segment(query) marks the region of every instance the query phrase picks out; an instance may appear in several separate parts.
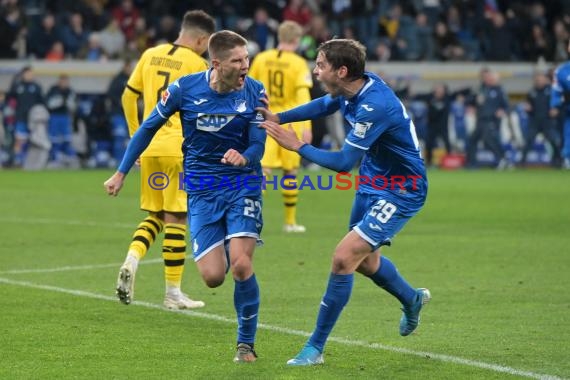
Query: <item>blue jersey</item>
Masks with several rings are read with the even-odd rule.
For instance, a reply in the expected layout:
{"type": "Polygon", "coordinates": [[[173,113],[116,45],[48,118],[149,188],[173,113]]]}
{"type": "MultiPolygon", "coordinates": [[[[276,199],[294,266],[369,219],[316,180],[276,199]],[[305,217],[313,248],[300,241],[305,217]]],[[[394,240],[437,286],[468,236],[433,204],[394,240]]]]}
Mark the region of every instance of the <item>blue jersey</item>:
{"type": "Polygon", "coordinates": [[[570,61],[560,65],[555,71],[554,75],[550,101],[550,107],[553,108],[565,105],[565,110],[570,113],[570,61]]]}
{"type": "MultiPolygon", "coordinates": [[[[265,131],[257,126],[263,121],[263,116],[254,109],[265,105],[259,100],[266,93],[263,84],[247,76],[242,90],[225,93],[215,92],[209,85],[211,70],[184,76],[169,85],[155,109],[139,128],[156,132],[173,113],[180,112],[184,140],[182,147],[184,158],[184,182],[187,193],[206,191],[235,189],[242,185],[245,177],[249,187],[261,186],[262,173],[260,163],[265,141],[265,131]],[[248,159],[248,164],[242,168],[222,163],[223,155],[232,148],[240,152],[248,159]]],[[[127,150],[128,160],[124,160],[119,169],[123,173],[131,159],[127,150]]]]}
{"type": "Polygon", "coordinates": [[[404,106],[387,84],[375,74],[366,72],[365,84],[357,94],[349,99],[342,96],[332,97],[328,95],[292,110],[279,114],[282,123],[293,121],[309,114],[315,118],[340,110],[350,128],[344,143],[365,152],[359,170],[359,175],[371,180],[360,185],[358,191],[363,193],[374,194],[380,189],[413,192],[421,198],[427,193],[427,177],[414,125],[404,106]],[[403,184],[404,190],[399,184],[403,184]]]}
{"type": "MultiPolygon", "coordinates": [[[[424,163],[422,159],[414,125],[404,106],[387,84],[374,74],[367,73],[368,79],[358,94],[350,99],[342,97],[337,97],[342,114],[352,128],[345,140],[347,144],[366,151],[360,167],[359,174],[370,178],[381,175],[392,181],[398,176],[404,176],[406,180],[406,190],[411,191],[427,191],[427,179],[424,163]]],[[[375,193],[376,189],[368,182],[361,187],[363,193],[375,193]]]]}

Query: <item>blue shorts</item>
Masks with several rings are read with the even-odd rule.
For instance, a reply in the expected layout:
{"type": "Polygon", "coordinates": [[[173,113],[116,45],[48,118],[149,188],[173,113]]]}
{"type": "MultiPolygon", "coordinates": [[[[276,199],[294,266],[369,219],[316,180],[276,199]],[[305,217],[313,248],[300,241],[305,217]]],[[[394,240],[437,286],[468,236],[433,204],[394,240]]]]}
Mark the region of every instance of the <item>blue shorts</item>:
{"type": "Polygon", "coordinates": [[[244,187],[238,190],[221,192],[217,191],[211,191],[195,194],[189,194],[188,199],[188,216],[194,260],[198,261],[208,253],[228,240],[235,237],[252,237],[257,239],[258,243],[261,243],[260,234],[263,226],[262,215],[262,197],[259,189],[248,189],[244,187]]]}
{"type": "Polygon", "coordinates": [[[349,228],[353,230],[372,246],[373,251],[384,245],[390,245],[394,235],[399,232],[408,221],[412,217],[420,210],[425,201],[425,197],[410,193],[402,195],[387,191],[380,191],[375,194],[356,193],[354,201],[349,224],[349,228]]]}
{"type": "Polygon", "coordinates": [[[72,121],[70,116],[66,114],[51,114],[49,119],[48,126],[48,134],[52,143],[57,143],[70,142],[72,137],[72,121]]]}
{"type": "Polygon", "coordinates": [[[25,139],[29,137],[30,132],[28,128],[27,123],[21,121],[17,121],[15,125],[15,136],[21,138],[21,139],[25,139]]]}
{"type": "Polygon", "coordinates": [[[113,114],[110,119],[111,121],[111,135],[114,137],[122,137],[127,138],[129,137],[129,133],[128,129],[127,122],[124,116],[120,114],[113,114]]]}

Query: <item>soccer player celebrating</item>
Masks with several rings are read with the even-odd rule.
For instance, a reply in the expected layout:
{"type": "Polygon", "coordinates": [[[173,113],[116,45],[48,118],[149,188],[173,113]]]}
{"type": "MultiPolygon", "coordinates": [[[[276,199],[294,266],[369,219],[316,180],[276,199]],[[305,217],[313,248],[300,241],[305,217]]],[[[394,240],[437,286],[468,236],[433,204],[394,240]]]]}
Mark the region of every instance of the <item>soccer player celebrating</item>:
{"type": "Polygon", "coordinates": [[[337,246],[334,254],[328,286],[322,299],[315,329],[304,347],[295,358],[288,361],[288,365],[301,366],[320,364],[324,362],[322,353],[327,339],[342,310],[348,302],[352,289],[354,271],[358,272],[368,277],[377,285],[396,297],[403,305],[403,314],[400,321],[400,335],[407,336],[418,327],[420,310],[432,297],[427,289],[414,289],[404,279],[390,260],[380,254],[380,246],[391,244],[391,239],[424,204],[427,192],[427,182],[426,173],[413,123],[401,102],[381,78],[365,71],[365,47],[357,41],[346,39],[338,39],[325,42],[319,47],[314,72],[317,78],[324,86],[328,94],[309,103],[278,114],[273,114],[264,109],[259,109],[267,120],[262,125],[279,144],[287,149],[299,152],[301,156],[320,165],[339,172],[350,171],[360,159],[359,186],[355,196],[349,224],[350,230],[337,246]],[[299,140],[293,131],[282,128],[279,124],[324,116],[340,110],[351,129],[341,150],[337,152],[323,151],[299,140]],[[401,178],[397,186],[387,186],[375,178],[401,178]]]}
{"type": "MultiPolygon", "coordinates": [[[[302,27],[294,21],[285,21],[279,26],[278,31],[279,44],[276,49],[267,50],[258,54],[253,61],[249,74],[252,77],[262,82],[266,88],[271,102],[270,109],[274,112],[284,111],[310,101],[311,99],[309,90],[312,86],[312,78],[306,61],[300,56],[295,53],[303,33],[302,27]]],[[[285,222],[283,228],[284,232],[301,233],[306,231],[305,226],[297,224],[296,215],[298,195],[299,191],[296,182],[296,176],[300,163],[300,155],[296,152],[287,150],[278,145],[273,138],[267,138],[265,152],[261,162],[265,175],[269,175],[272,168],[282,168],[284,177],[282,193],[285,210],[285,222]]],[[[307,142],[311,141],[311,121],[287,124],[285,127],[291,126],[295,131],[298,137],[307,142]]]]}
{"type": "Polygon", "coordinates": [[[203,72],[182,77],[169,86],[151,114],[142,124],[131,140],[118,171],[104,183],[108,195],[117,195],[123,184],[126,175],[138,156],[147,146],[153,137],[174,113],[180,112],[184,137],[183,141],[185,186],[188,196],[189,223],[195,261],[205,283],[210,287],[219,287],[223,282],[229,265],[235,281],[234,300],[238,323],[237,351],[234,362],[251,362],[257,360],[254,347],[259,305],[259,290],[252,264],[254,250],[262,228],[261,168],[260,161],[264,151],[265,131],[258,126],[263,117],[254,109],[263,105],[265,90],[261,83],[247,76],[249,65],[247,42],[242,36],[231,31],[224,30],[213,34],[209,39],[208,48],[212,68],[203,72]],[[223,246],[228,241],[229,253],[223,246]],[[249,178],[245,185],[241,179],[245,177],[249,178]]]}
{"type": "MultiPolygon", "coordinates": [[[[182,129],[179,114],[173,114],[166,122],[166,127],[160,130],[140,158],[141,172],[141,188],[140,209],[148,211],[148,216],[140,223],[135,231],[124,263],[120,269],[116,289],[119,300],[127,305],[133,300],[135,275],[139,261],[144,257],[158,235],[164,230],[164,238],[162,248],[166,287],[164,303],[166,307],[175,309],[198,308],[204,306],[204,302],[191,300],[181,290],[181,280],[184,267],[186,247],[186,214],[187,210],[186,195],[177,185],[160,190],[150,187],[149,180],[151,175],[158,172],[163,173],[170,178],[177,179],[182,170],[182,129]]],[[[172,43],[165,43],[149,49],[143,53],[128,81],[122,97],[122,104],[131,136],[135,133],[139,126],[137,102],[140,95],[144,99],[144,118],[148,117],[170,83],[184,75],[207,70],[208,64],[201,56],[207,49],[208,38],[215,30],[215,20],[203,11],[196,10],[188,12],[184,15],[178,39],[172,43]]]]}

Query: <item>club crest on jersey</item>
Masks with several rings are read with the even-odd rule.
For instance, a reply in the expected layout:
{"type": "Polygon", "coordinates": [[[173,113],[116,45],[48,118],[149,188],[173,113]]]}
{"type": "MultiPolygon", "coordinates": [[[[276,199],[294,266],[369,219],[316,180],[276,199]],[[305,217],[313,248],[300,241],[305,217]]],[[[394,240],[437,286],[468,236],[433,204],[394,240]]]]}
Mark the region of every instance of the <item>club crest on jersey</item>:
{"type": "Polygon", "coordinates": [[[234,108],[237,112],[242,112],[246,111],[247,107],[246,106],[246,100],[240,99],[236,100],[235,99],[234,108]]]}
{"type": "Polygon", "coordinates": [[[162,94],[161,99],[161,101],[160,101],[163,106],[166,106],[166,104],[170,95],[170,94],[167,88],[162,94]]]}
{"type": "Polygon", "coordinates": [[[236,115],[232,115],[210,114],[198,113],[196,124],[196,128],[199,130],[211,132],[216,132],[220,130],[233,120],[236,115]]]}
{"type": "Polygon", "coordinates": [[[368,129],[372,126],[372,122],[356,122],[354,126],[354,134],[355,136],[360,138],[364,138],[368,129]]]}

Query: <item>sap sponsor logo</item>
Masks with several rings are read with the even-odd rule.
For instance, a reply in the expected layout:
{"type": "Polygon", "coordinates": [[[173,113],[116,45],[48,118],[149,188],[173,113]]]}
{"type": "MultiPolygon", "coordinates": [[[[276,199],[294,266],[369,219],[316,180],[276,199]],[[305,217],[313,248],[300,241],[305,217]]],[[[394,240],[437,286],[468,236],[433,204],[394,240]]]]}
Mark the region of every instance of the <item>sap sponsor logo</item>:
{"type": "Polygon", "coordinates": [[[229,115],[209,114],[199,113],[197,119],[197,129],[203,131],[214,132],[218,131],[224,127],[230,122],[231,122],[236,115],[229,115]]]}

